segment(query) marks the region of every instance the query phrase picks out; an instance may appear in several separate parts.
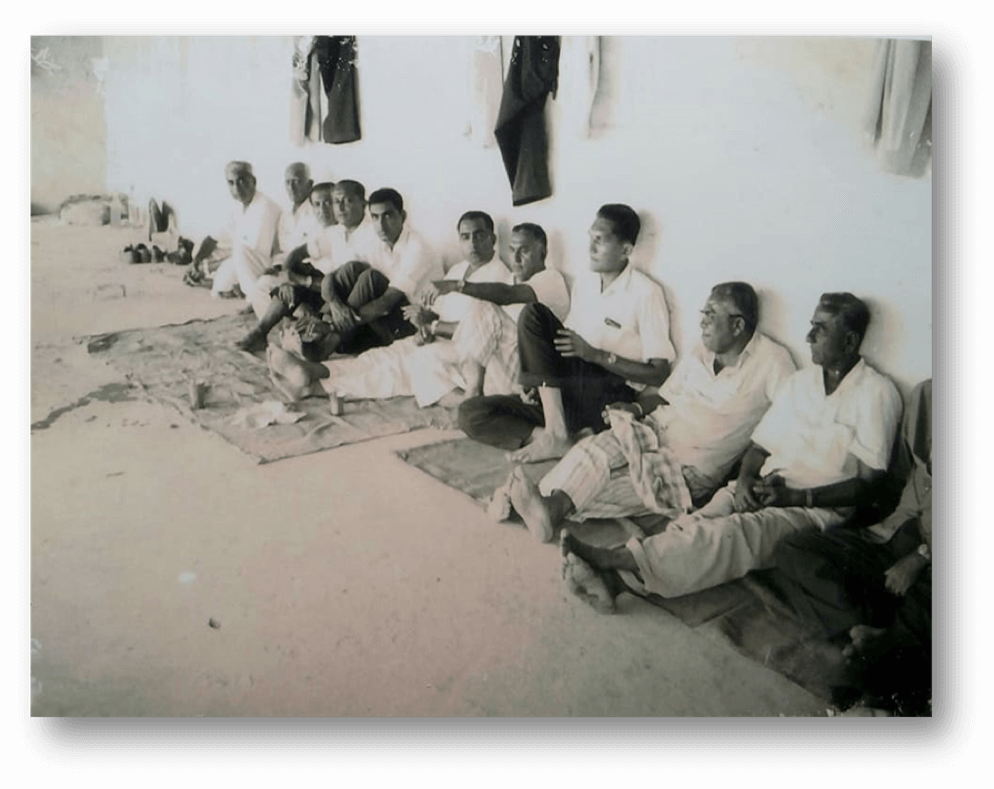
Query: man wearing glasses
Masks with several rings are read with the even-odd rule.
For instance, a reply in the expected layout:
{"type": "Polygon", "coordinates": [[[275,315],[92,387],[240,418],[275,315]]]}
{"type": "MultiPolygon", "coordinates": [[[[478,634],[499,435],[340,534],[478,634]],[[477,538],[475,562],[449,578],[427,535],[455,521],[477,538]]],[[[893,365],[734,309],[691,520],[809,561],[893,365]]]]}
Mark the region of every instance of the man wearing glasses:
{"type": "Polygon", "coordinates": [[[551,540],[556,526],[567,516],[574,520],[636,516],[657,512],[677,515],[693,502],[705,502],[725,481],[748,447],[752,432],[795,367],[787,350],[757,331],[759,299],[748,283],[732,282],[715,285],[702,311],[701,342],[677,364],[657,395],[644,395],[636,402],[609,404],[604,415],[611,429],[579,441],[537,486],[516,469],[507,485],[496,494],[493,514],[502,515],[499,497],[506,494],[533,534],[543,541],[551,540]]]}

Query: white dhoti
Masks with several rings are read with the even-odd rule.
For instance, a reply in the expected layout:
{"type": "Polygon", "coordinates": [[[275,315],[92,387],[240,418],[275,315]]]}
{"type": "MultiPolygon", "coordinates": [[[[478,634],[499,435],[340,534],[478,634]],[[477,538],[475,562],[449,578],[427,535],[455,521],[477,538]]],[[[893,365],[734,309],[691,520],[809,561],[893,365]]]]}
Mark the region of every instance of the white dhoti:
{"type": "Polygon", "coordinates": [[[263,273],[271,264],[271,257],[262,255],[252,248],[247,246],[235,248],[230,256],[223,260],[213,276],[212,295],[217,296],[224,292],[229,291],[237,284],[245,295],[247,300],[255,307],[257,299],[257,289],[256,284],[263,273]]]}
{"type": "Polygon", "coordinates": [[[677,597],[722,584],[744,576],[750,571],[772,567],[775,548],[782,539],[791,534],[803,531],[828,528],[842,523],[852,511],[847,509],[788,507],[768,507],[755,512],[736,512],[734,501],[735,481],[717,492],[708,504],[699,510],[673,520],[662,533],[644,538],[633,537],[626,545],[637,563],[644,582],[640,583],[631,573],[622,573],[626,583],[638,591],[655,593],[665,597],[677,597]]]}

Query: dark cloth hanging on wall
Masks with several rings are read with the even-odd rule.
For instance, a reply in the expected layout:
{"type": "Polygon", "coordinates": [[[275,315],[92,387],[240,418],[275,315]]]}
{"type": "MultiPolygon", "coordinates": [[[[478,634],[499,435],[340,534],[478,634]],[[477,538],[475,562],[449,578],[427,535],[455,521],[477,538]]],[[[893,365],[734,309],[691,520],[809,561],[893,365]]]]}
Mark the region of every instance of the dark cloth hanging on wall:
{"type": "Polygon", "coordinates": [[[354,36],[316,36],[314,49],[327,98],[328,111],[322,126],[323,140],[328,143],[346,143],[361,139],[357,97],[357,76],[355,64],[356,40],[354,36]]]}
{"type": "Polygon", "coordinates": [[[510,63],[504,85],[497,122],[494,132],[512,188],[512,204],[519,206],[549,197],[552,193],[548,164],[548,139],[545,125],[544,112],[547,96],[555,91],[557,86],[560,43],[559,36],[516,36],[514,42],[510,63]]]}

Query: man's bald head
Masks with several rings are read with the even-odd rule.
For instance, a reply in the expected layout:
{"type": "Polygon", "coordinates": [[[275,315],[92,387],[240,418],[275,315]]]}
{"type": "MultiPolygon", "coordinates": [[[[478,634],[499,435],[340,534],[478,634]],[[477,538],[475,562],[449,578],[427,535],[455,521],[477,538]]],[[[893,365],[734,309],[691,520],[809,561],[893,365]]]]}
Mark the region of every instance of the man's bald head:
{"type": "Polygon", "coordinates": [[[225,168],[225,175],[229,190],[232,197],[247,207],[254,199],[256,188],[256,180],[250,163],[236,160],[228,163],[225,168]]]}
{"type": "Polygon", "coordinates": [[[286,169],[284,179],[286,189],[295,209],[305,202],[310,195],[313,184],[308,165],[302,162],[290,163],[286,169]]]}

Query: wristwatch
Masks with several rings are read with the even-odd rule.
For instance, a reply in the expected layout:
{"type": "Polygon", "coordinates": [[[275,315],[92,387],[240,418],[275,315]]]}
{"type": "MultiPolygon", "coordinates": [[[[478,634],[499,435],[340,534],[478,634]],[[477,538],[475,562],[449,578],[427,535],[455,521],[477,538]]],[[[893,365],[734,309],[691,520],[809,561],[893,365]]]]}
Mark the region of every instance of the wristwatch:
{"type": "Polygon", "coordinates": [[[928,544],[923,542],[918,546],[917,551],[918,554],[930,562],[931,562],[932,557],[930,548],[928,544]]]}

